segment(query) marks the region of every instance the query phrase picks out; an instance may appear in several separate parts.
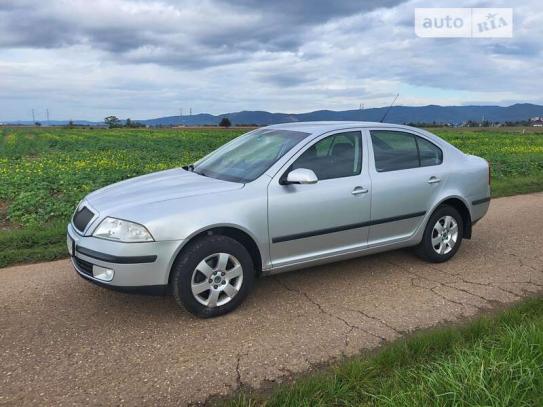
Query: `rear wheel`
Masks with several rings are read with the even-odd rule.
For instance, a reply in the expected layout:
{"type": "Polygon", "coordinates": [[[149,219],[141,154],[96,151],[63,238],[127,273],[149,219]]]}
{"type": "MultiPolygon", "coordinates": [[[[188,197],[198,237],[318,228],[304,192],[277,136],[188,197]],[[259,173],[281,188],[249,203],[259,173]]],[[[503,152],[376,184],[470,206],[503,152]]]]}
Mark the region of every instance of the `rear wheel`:
{"type": "Polygon", "coordinates": [[[172,281],[174,297],[178,303],[197,316],[205,318],[213,317],[225,314],[233,310],[245,299],[253,285],[255,272],[251,257],[245,247],[237,241],[226,236],[212,235],[197,240],[189,245],[182,253],[172,269],[173,276],[172,281]]]}
{"type": "Polygon", "coordinates": [[[416,248],[417,255],[425,260],[432,262],[443,262],[448,260],[455,255],[461,245],[464,225],[461,216],[456,209],[450,206],[445,205],[437,208],[430,218],[426,226],[422,240],[416,248]]]}

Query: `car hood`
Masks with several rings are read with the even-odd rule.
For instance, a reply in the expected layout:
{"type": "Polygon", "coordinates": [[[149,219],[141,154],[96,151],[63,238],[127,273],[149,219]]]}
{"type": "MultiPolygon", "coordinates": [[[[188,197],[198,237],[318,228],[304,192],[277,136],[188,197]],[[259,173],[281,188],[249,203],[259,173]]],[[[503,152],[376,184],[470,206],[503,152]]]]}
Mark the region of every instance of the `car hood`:
{"type": "Polygon", "coordinates": [[[95,191],[88,195],[85,199],[93,209],[98,211],[102,215],[108,215],[121,209],[125,209],[152,203],[232,190],[243,188],[244,184],[229,182],[203,176],[181,169],[177,168],[169,170],[153,173],[119,182],[95,191]]]}

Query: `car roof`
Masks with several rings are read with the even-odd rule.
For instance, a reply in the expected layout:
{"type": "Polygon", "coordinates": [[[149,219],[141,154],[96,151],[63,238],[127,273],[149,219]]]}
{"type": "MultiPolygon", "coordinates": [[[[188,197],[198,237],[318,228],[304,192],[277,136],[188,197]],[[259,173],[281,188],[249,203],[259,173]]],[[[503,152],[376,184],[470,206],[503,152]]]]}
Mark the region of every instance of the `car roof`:
{"type": "Polygon", "coordinates": [[[388,123],[375,122],[357,121],[314,121],[312,122],[293,122],[270,125],[266,128],[272,128],[286,130],[300,131],[314,134],[315,133],[319,133],[321,134],[325,132],[350,128],[355,127],[389,128],[394,127],[394,128],[414,129],[413,127],[403,125],[388,123]]]}

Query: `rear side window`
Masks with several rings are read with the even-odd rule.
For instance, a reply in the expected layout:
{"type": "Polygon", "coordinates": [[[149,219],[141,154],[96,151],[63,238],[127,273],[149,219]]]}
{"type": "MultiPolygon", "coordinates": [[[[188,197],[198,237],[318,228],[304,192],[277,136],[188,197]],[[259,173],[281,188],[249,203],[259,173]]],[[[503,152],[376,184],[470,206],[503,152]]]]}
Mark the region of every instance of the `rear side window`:
{"type": "Polygon", "coordinates": [[[403,132],[378,130],[379,131],[371,131],[371,135],[374,153],[376,169],[379,172],[391,171],[419,167],[419,159],[417,145],[415,138],[413,134],[403,132]]]}
{"type": "Polygon", "coordinates": [[[377,172],[383,172],[400,170],[441,164],[443,157],[441,149],[428,141],[411,133],[398,131],[380,130],[371,130],[371,135],[377,172]]]}
{"type": "Polygon", "coordinates": [[[416,140],[418,144],[420,157],[421,166],[429,166],[438,165],[442,163],[443,158],[443,154],[440,148],[425,139],[416,136],[416,140]]]}
{"type": "Polygon", "coordinates": [[[351,132],[338,133],[325,138],[310,146],[292,165],[292,169],[305,168],[313,170],[319,180],[324,180],[352,176],[360,174],[361,170],[362,156],[362,147],[361,134],[358,130],[351,132]]]}

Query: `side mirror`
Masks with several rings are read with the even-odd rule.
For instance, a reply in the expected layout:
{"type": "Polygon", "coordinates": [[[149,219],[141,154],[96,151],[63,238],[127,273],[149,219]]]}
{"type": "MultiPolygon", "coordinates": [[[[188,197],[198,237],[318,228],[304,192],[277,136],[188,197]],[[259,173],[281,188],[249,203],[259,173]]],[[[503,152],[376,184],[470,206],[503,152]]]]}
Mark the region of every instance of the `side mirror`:
{"type": "Polygon", "coordinates": [[[298,168],[288,173],[286,181],[286,184],[314,184],[318,182],[318,179],[316,175],[312,170],[303,168],[298,168]]]}

